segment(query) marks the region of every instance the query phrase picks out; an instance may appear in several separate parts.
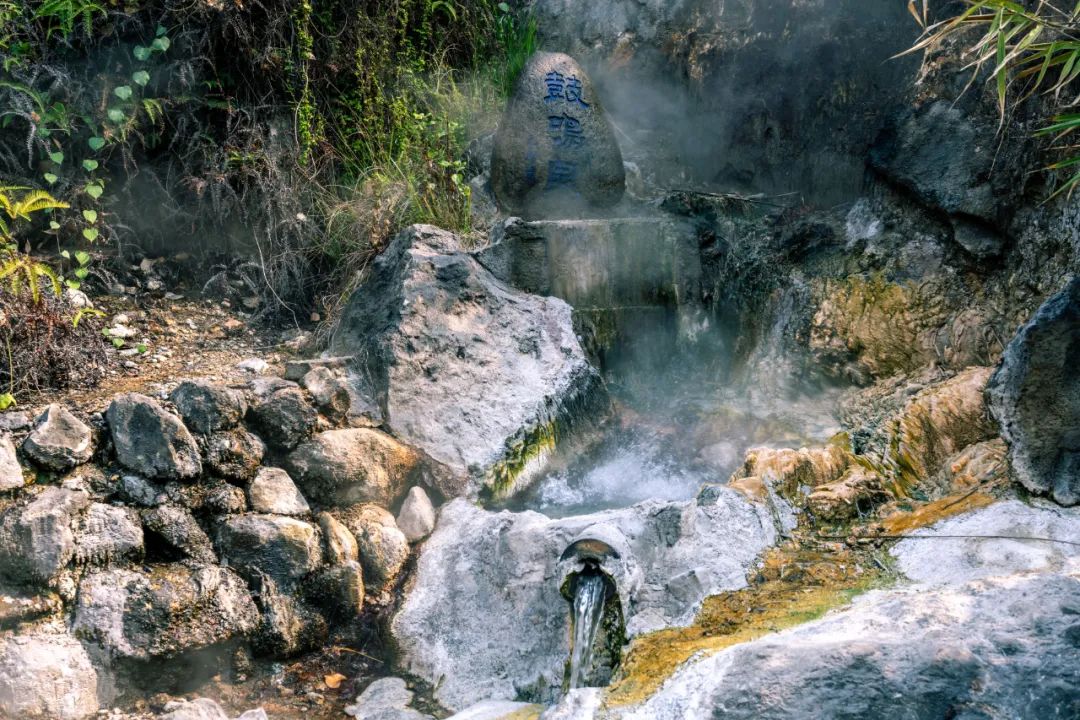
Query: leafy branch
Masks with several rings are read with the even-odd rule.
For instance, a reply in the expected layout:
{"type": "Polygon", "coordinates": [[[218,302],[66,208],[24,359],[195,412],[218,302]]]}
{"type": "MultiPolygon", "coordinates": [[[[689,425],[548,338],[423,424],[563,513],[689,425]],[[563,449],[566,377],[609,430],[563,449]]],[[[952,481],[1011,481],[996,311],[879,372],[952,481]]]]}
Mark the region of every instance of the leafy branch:
{"type": "MultiPolygon", "coordinates": [[[[1047,0],[1036,0],[1028,7],[1012,0],[965,0],[967,8],[956,16],[936,22],[929,21],[928,1],[909,0],[908,9],[923,29],[921,36],[905,54],[921,51],[932,51],[951,38],[959,37],[967,46],[961,55],[972,74],[969,86],[988,68],[995,91],[999,116],[1004,123],[1011,90],[1017,87],[1016,102],[1022,102],[1036,93],[1054,96],[1055,101],[1065,107],[1080,106],[1080,94],[1070,99],[1061,97],[1080,76],[1080,1],[1069,10],[1047,0]],[[974,31],[979,33],[974,41],[970,40],[974,31]]],[[[1080,126],[1080,113],[1060,113],[1034,134],[1039,137],[1050,137],[1052,149],[1066,155],[1064,159],[1050,164],[1046,170],[1060,170],[1080,165],[1080,143],[1073,141],[1072,135],[1080,126]]],[[[1080,182],[1080,171],[1067,179],[1050,197],[1074,190],[1080,182]]]]}

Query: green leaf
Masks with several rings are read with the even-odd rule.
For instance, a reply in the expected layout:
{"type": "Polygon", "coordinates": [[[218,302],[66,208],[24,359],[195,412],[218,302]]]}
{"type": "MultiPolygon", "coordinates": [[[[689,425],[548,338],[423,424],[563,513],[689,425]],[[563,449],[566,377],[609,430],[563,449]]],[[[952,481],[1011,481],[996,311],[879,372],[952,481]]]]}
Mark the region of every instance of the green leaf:
{"type": "Polygon", "coordinates": [[[71,256],[69,252],[70,251],[64,250],[61,252],[61,256],[66,259],[70,259],[71,256]]]}
{"type": "Polygon", "coordinates": [[[87,265],[90,261],[90,257],[89,253],[80,250],[75,252],[75,258],[78,263],[83,266],[87,265]]]}
{"type": "Polygon", "coordinates": [[[106,142],[102,137],[95,136],[88,139],[88,144],[92,150],[97,151],[103,148],[106,142]]]}
{"type": "Polygon", "coordinates": [[[132,95],[132,90],[130,86],[124,85],[115,88],[113,92],[116,96],[122,100],[126,101],[130,99],[132,95]]]}
{"type": "Polygon", "coordinates": [[[63,152],[57,151],[49,154],[49,157],[52,162],[59,165],[63,163],[65,157],[63,152]]]}
{"type": "Polygon", "coordinates": [[[58,179],[58,176],[52,173],[45,173],[43,177],[49,185],[56,183],[58,179]]]}
{"type": "Polygon", "coordinates": [[[113,338],[112,343],[115,348],[122,348],[124,345],[124,340],[120,338],[113,338]]]}
{"type": "Polygon", "coordinates": [[[511,9],[509,5],[505,2],[500,2],[497,7],[501,11],[505,13],[509,13],[511,9]]]}
{"type": "Polygon", "coordinates": [[[145,354],[148,350],[148,346],[145,344],[140,344],[136,346],[137,351],[141,354],[145,354]]]}
{"type": "Polygon", "coordinates": [[[156,32],[155,33],[157,37],[161,37],[165,35],[167,31],[165,27],[159,24],[156,28],[156,32]]]}
{"type": "Polygon", "coordinates": [[[2,393],[0,396],[0,412],[5,411],[11,407],[16,405],[16,401],[14,397],[11,393],[2,393]]]}
{"type": "Polygon", "coordinates": [[[99,235],[99,231],[95,228],[85,228],[82,230],[82,234],[87,241],[92,243],[96,241],[99,235]]]}
{"type": "Polygon", "coordinates": [[[81,287],[81,283],[79,281],[68,278],[65,278],[64,281],[65,285],[72,290],[77,290],[81,287]]]}
{"type": "Polygon", "coordinates": [[[98,214],[96,210],[90,209],[86,209],[82,210],[83,217],[91,224],[95,224],[98,218],[98,214]]]}
{"type": "Polygon", "coordinates": [[[151,52],[150,48],[143,46],[137,46],[133,49],[133,53],[136,59],[140,61],[145,61],[150,58],[151,52]]]}
{"type": "Polygon", "coordinates": [[[141,86],[146,86],[150,79],[150,74],[146,71],[141,70],[133,73],[132,78],[133,82],[141,86]]]}
{"type": "Polygon", "coordinates": [[[97,169],[99,165],[98,161],[91,159],[85,159],[82,161],[82,165],[86,171],[91,172],[97,169]]]}
{"type": "Polygon", "coordinates": [[[85,279],[89,273],[89,269],[85,267],[79,267],[74,270],[74,274],[81,280],[85,279]]]}
{"type": "Polygon", "coordinates": [[[101,197],[103,193],[103,186],[99,184],[90,184],[85,187],[85,191],[95,200],[101,197]]]}
{"type": "Polygon", "coordinates": [[[49,225],[52,230],[59,230],[61,226],[60,225],[57,221],[53,220],[54,221],[50,221],[49,225]]]}
{"type": "Polygon", "coordinates": [[[165,52],[170,47],[171,43],[167,36],[160,36],[154,40],[151,46],[152,51],[165,52]]]}
{"type": "Polygon", "coordinates": [[[107,116],[110,121],[116,124],[119,124],[123,122],[125,118],[124,112],[117,108],[110,108],[107,112],[107,116]]]}

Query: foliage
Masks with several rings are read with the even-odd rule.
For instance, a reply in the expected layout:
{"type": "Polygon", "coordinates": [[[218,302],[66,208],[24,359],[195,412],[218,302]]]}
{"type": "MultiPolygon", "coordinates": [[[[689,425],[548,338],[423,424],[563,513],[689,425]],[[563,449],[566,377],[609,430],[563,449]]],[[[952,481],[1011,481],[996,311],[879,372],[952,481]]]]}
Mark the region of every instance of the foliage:
{"type": "MultiPolygon", "coordinates": [[[[1074,82],[1080,75],[1080,5],[1060,7],[1046,0],[1023,3],[1012,0],[965,0],[966,8],[956,16],[936,22],[930,22],[927,0],[919,8],[914,0],[909,0],[909,9],[923,29],[922,35],[909,52],[935,49],[951,38],[960,38],[966,45],[964,55],[972,72],[972,82],[986,70],[994,87],[1000,115],[1004,123],[1010,96],[1020,102],[1038,93],[1052,96],[1056,103],[1072,108],[1080,102],[1080,95],[1070,98],[1074,82]]],[[[1052,138],[1054,148],[1065,158],[1049,165],[1050,170],[1070,169],[1080,164],[1080,144],[1071,141],[1073,132],[1080,128],[1080,113],[1066,112],[1057,115],[1035,134],[1052,138]]],[[[1080,182],[1080,171],[1064,181],[1053,195],[1074,190],[1080,182]]]]}
{"type": "Polygon", "coordinates": [[[521,18],[504,1],[497,5],[498,13],[496,24],[496,40],[502,61],[493,65],[495,83],[505,97],[509,97],[527,61],[537,49],[537,33],[538,29],[536,19],[530,16],[521,18]]]}

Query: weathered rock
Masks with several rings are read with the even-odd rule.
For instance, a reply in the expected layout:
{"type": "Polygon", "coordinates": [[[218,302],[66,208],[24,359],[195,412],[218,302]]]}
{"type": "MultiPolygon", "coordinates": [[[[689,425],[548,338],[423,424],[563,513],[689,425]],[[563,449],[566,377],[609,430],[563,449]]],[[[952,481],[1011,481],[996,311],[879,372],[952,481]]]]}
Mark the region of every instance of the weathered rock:
{"type": "Polygon", "coordinates": [[[23,443],[23,450],[33,461],[46,468],[57,471],[66,471],[89,460],[93,455],[92,433],[89,427],[60,404],[51,404],[37,420],[33,430],[23,443]]]}
{"type": "Polygon", "coordinates": [[[412,702],[413,694],[407,687],[404,680],[394,677],[389,677],[376,680],[368,685],[357,698],[355,704],[346,706],[345,713],[359,720],[431,720],[431,716],[426,715],[407,707],[412,702]]]}
{"type": "Polygon", "coordinates": [[[287,450],[294,448],[313,432],[319,415],[299,388],[282,388],[254,406],[250,414],[257,429],[270,444],[287,450]]]}
{"type": "Polygon", "coordinates": [[[860,514],[870,511],[875,504],[888,498],[881,476],[873,471],[856,465],[849,468],[837,481],[817,486],[807,499],[809,509],[818,519],[835,522],[853,518],[860,514]]]}
{"type": "Polygon", "coordinates": [[[256,627],[258,613],[243,581],[229,569],[213,566],[193,568],[181,564],[153,565],[148,571],[140,572],[118,569],[105,570],[85,576],[80,584],[72,630],[85,640],[95,643],[111,658],[137,660],[173,658],[188,652],[208,648],[250,634],[256,627]]]}
{"type": "Polygon", "coordinates": [[[309,588],[308,595],[309,600],[328,613],[328,617],[346,622],[356,618],[362,610],[365,597],[365,590],[362,567],[358,562],[350,561],[345,563],[333,565],[322,570],[315,576],[309,588]]]}
{"type": "Polygon", "coordinates": [[[20,488],[25,484],[21,466],[19,462],[16,449],[10,437],[5,435],[0,438],[0,492],[20,488]]]}
{"type": "Polygon", "coordinates": [[[288,381],[300,381],[313,370],[321,368],[333,371],[345,370],[354,358],[346,356],[337,357],[288,360],[285,365],[284,379],[288,381]]]}
{"type": "Polygon", "coordinates": [[[53,487],[48,487],[28,502],[10,507],[0,517],[0,573],[17,583],[47,584],[74,559],[76,550],[74,528],[77,517],[90,505],[90,498],[85,492],[53,487]]]}
{"type": "Polygon", "coordinates": [[[753,448],[747,452],[743,467],[733,474],[730,481],[732,485],[746,485],[749,478],[771,483],[788,499],[798,498],[802,487],[811,488],[835,482],[847,471],[851,458],[850,452],[840,444],[833,443],[822,447],[794,449],[753,448]]]}
{"type": "Polygon", "coordinates": [[[319,408],[329,416],[335,418],[344,417],[348,412],[352,402],[348,386],[342,376],[324,366],[314,367],[302,377],[301,384],[309,392],[319,408]]]}
{"type": "Polygon", "coordinates": [[[578,63],[566,54],[538,52],[530,59],[523,70],[496,132],[491,165],[491,185],[501,207],[510,214],[547,217],[576,215],[594,207],[610,207],[621,199],[625,189],[625,171],[618,143],[591,81],[578,63]]]}
{"type": "Polygon", "coordinates": [[[257,436],[243,429],[237,429],[232,431],[215,433],[209,438],[206,461],[211,471],[229,479],[243,481],[252,478],[261,464],[266,451],[264,443],[257,436]]]}
{"type": "Polygon", "coordinates": [[[1001,433],[1008,445],[1010,462],[1017,479],[1030,491],[1049,494],[1060,504],[1071,505],[1080,503],[1080,371],[1080,282],[1079,277],[1072,279],[1065,288],[1048,300],[1028,323],[1021,328],[1005,350],[1001,363],[988,384],[987,396],[992,414],[1001,426],[1001,433]]]}
{"type": "Polygon", "coordinates": [[[332,344],[333,351],[357,356],[357,375],[370,380],[386,425],[394,436],[442,464],[446,476],[433,478],[437,488],[447,498],[482,491],[508,495],[542,469],[557,439],[571,436],[574,422],[606,410],[606,395],[597,372],[589,365],[572,326],[570,307],[560,300],[525,295],[507,288],[462,250],[456,236],[430,226],[414,226],[403,231],[375,261],[370,280],[353,294],[332,344]]]}
{"type": "Polygon", "coordinates": [[[324,556],[327,563],[337,565],[357,561],[359,557],[356,539],[348,528],[327,512],[323,512],[316,516],[322,533],[324,545],[324,556]]]}
{"type": "Polygon", "coordinates": [[[258,513],[285,515],[307,515],[310,511],[308,504],[287,473],[279,468],[262,467],[248,486],[247,493],[252,510],[258,513]]]}
{"type": "Polygon", "coordinates": [[[205,478],[197,484],[172,482],[166,484],[163,493],[167,501],[194,511],[205,511],[217,515],[241,513],[247,511],[247,500],[243,489],[217,478],[205,478]]]}
{"type": "Polygon", "coordinates": [[[410,543],[418,541],[428,536],[434,529],[436,520],[435,511],[424,489],[415,485],[409,492],[400,510],[396,520],[398,526],[410,543]]]}
{"type": "Polygon", "coordinates": [[[247,410],[247,404],[243,394],[239,391],[202,380],[185,380],[170,395],[170,399],[178,409],[186,424],[192,431],[206,435],[218,430],[231,428],[240,422],[247,410]]]}
{"type": "Polygon", "coordinates": [[[216,564],[217,560],[211,541],[190,511],[182,507],[169,504],[164,504],[157,507],[141,511],[140,515],[146,531],[148,541],[158,553],[164,554],[167,559],[177,559],[188,558],[204,564],[216,564]]]}
{"type": "Polygon", "coordinates": [[[404,492],[409,483],[420,476],[424,470],[421,457],[419,453],[382,432],[366,428],[350,428],[321,432],[289,455],[286,462],[289,471],[307,495],[321,504],[345,506],[361,502],[372,502],[388,506],[394,504],[404,492]]]}
{"type": "Polygon", "coordinates": [[[165,712],[160,716],[160,720],[230,720],[230,718],[217,702],[208,698],[197,698],[193,700],[172,701],[165,706],[165,712]]]}
{"type": "Polygon", "coordinates": [[[118,507],[100,503],[92,503],[76,524],[76,560],[81,563],[92,565],[105,565],[127,559],[137,561],[141,559],[143,554],[143,534],[138,512],[132,508],[118,507]]]}
{"type": "Polygon", "coordinates": [[[932,386],[920,392],[905,406],[897,420],[896,427],[890,446],[890,461],[903,483],[912,486],[931,477],[945,468],[947,460],[956,453],[970,445],[990,439],[995,435],[995,428],[987,413],[984,392],[991,368],[968,368],[949,380],[932,386]]]}
{"type": "Polygon", "coordinates": [[[153,399],[133,392],[115,397],[106,414],[118,460],[124,466],[145,477],[155,479],[188,479],[197,477],[202,471],[201,459],[194,439],[180,420],[167,412],[153,399]]]}
{"type": "Polygon", "coordinates": [[[1031,505],[1015,500],[1008,500],[952,518],[947,519],[911,534],[930,539],[905,539],[889,551],[896,558],[898,570],[913,581],[930,584],[955,584],[983,578],[1035,572],[1068,572],[1080,567],[1080,508],[1063,510],[1042,499],[1031,505]],[[1028,537],[1039,539],[1028,541],[1021,539],[1028,537]]]}
{"type": "Polygon", "coordinates": [[[569,651],[569,611],[560,587],[569,573],[579,570],[591,544],[577,541],[594,537],[616,552],[591,556],[614,581],[628,637],[665,627],[689,624],[705,596],[746,586],[746,576],[761,552],[780,537],[768,506],[748,501],[735,491],[718,485],[699,500],[680,503],[647,502],[627,509],[553,520],[537,513],[488,512],[460,499],[441,507],[438,526],[421,549],[413,584],[391,626],[405,669],[438,685],[435,698],[451,711],[482,700],[514,699],[528,686],[531,697],[547,702],[560,692],[569,651]],[[513,638],[514,651],[507,652],[506,638],[513,638]]]}
{"type": "Polygon", "coordinates": [[[298,653],[315,649],[326,642],[329,628],[325,618],[301,599],[289,585],[282,586],[269,575],[256,570],[250,581],[257,598],[261,614],[260,624],[254,639],[254,648],[261,654],[282,658],[293,656],[298,653]]]}
{"type": "Polygon", "coordinates": [[[397,527],[393,516],[387,511],[375,505],[357,505],[337,513],[337,517],[355,537],[359,550],[360,561],[363,567],[365,580],[370,587],[379,591],[397,576],[407,559],[409,552],[409,544],[404,534],[397,527]]]}
{"type": "Polygon", "coordinates": [[[217,529],[216,546],[223,559],[250,580],[263,572],[284,586],[297,582],[319,567],[322,561],[321,545],[316,529],[308,523],[292,518],[273,515],[247,514],[227,518],[217,529]]]}
{"type": "Polygon", "coordinates": [[[1075,714],[1080,673],[1080,646],[1068,629],[1076,625],[1076,599],[1080,583],[1074,576],[1040,575],[974,582],[962,586],[931,589],[924,587],[872,592],[855,600],[850,608],[792,629],[710,654],[702,653],[677,670],[655,695],[638,708],[608,715],[626,720],[680,720],[687,717],[775,720],[797,717],[900,717],[929,720],[959,712],[961,717],[1068,717],[1075,714]]]}
{"type": "Polygon", "coordinates": [[[45,616],[57,614],[63,609],[62,599],[53,593],[34,594],[30,593],[14,592],[5,588],[0,588],[0,630],[8,629],[45,616]]]}
{"type": "Polygon", "coordinates": [[[119,498],[125,502],[136,506],[151,507],[165,501],[164,490],[159,486],[137,475],[125,474],[121,476],[117,491],[119,498]]]}
{"type": "Polygon", "coordinates": [[[0,636],[0,716],[11,718],[40,718],[46,720],[79,720],[97,715],[101,699],[109,702],[109,697],[99,698],[99,676],[83,646],[72,635],[36,633],[29,635],[0,636]]]}

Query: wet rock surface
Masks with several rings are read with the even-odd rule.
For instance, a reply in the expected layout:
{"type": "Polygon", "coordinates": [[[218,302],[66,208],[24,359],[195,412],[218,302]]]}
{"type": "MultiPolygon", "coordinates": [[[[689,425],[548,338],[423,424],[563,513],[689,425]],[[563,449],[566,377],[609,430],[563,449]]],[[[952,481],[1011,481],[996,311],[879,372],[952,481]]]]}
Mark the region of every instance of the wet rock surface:
{"type": "Polygon", "coordinates": [[[589,364],[573,330],[570,307],[558,299],[533,297],[507,288],[463,251],[456,236],[429,226],[415,226],[404,230],[375,262],[371,279],[353,295],[331,347],[335,353],[355,355],[360,360],[359,375],[370,378],[388,430],[442,465],[448,472],[435,483],[444,496],[510,492],[541,465],[554,440],[553,429],[584,417],[604,402],[599,375],[589,364]]]}
{"type": "Polygon", "coordinates": [[[546,217],[567,217],[597,207],[609,207],[621,200],[625,187],[625,172],[618,142],[588,75],[574,59],[564,54],[540,52],[533,55],[523,70],[496,132],[491,164],[491,184],[498,202],[507,213],[546,217]]]}
{"type": "Polygon", "coordinates": [[[719,487],[705,499],[683,503],[648,502],[627,509],[555,520],[536,513],[487,512],[459,499],[441,508],[438,527],[422,548],[414,582],[391,626],[407,670],[432,682],[442,677],[435,697],[449,709],[462,709],[481,700],[514,700],[526,692],[538,700],[553,700],[562,684],[563,666],[569,656],[568,604],[560,593],[561,581],[578,566],[574,556],[560,564],[560,556],[583,531],[590,531],[622,547],[619,559],[607,559],[602,566],[615,580],[629,637],[665,626],[687,624],[706,595],[746,585],[746,574],[757,555],[779,537],[768,507],[751,503],[735,492],[719,487]],[[506,637],[516,638],[508,654],[506,637]]]}
{"type": "Polygon", "coordinates": [[[688,717],[775,718],[837,716],[872,717],[894,715],[930,720],[964,708],[990,708],[995,713],[1020,717],[1066,717],[1077,710],[1076,688],[1080,686],[1080,649],[1066,630],[1075,624],[1075,598],[1080,582],[1073,576],[1048,575],[984,581],[933,590],[918,588],[874,592],[855,601],[852,607],[801,627],[743,644],[687,664],[652,698],[635,710],[597,715],[638,720],[675,720],[688,717]]]}
{"type": "Polygon", "coordinates": [[[1008,442],[1011,466],[1021,483],[1031,491],[1048,494],[1063,505],[1080,504],[1080,374],[1076,371],[1080,362],[1080,278],[1073,278],[1062,290],[1046,301],[1031,320],[1022,327],[1006,349],[1001,364],[992,377],[987,392],[991,411],[1001,426],[1002,437],[1008,442]]]}

